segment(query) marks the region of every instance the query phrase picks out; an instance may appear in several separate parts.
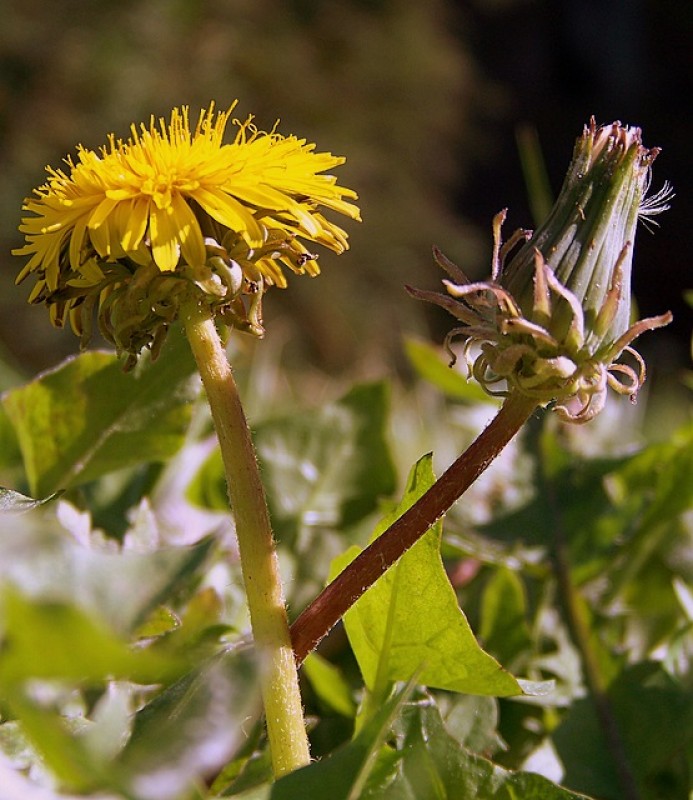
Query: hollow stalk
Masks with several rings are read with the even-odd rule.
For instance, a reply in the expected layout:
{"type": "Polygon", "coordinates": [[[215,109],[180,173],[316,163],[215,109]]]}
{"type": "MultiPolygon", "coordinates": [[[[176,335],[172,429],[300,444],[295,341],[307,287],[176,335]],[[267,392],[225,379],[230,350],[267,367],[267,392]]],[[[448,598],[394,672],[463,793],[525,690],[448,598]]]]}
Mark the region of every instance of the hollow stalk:
{"type": "Polygon", "coordinates": [[[274,773],[278,777],[310,762],[310,755],[299,688],[297,667],[292,648],[276,550],[255,451],[233,373],[209,309],[192,299],[186,301],[181,314],[187,335],[207,396],[218,438],[224,465],[230,501],[234,516],[241,563],[253,635],[263,668],[261,686],[274,773]]]}

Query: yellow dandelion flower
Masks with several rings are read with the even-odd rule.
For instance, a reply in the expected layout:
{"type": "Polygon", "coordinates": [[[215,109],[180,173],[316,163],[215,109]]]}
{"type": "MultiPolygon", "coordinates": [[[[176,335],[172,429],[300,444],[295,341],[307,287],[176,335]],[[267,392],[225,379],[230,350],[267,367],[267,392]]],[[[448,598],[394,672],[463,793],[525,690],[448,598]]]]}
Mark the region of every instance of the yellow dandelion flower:
{"type": "Polygon", "coordinates": [[[57,327],[69,318],[77,334],[87,337],[94,305],[109,312],[98,316],[102,332],[121,349],[131,352],[154,340],[157,324],[169,325],[174,317],[170,292],[180,288],[181,277],[197,286],[230,322],[258,333],[261,329],[258,311],[249,314],[239,295],[253,295],[256,304],[267,285],[287,286],[283,266],[297,273],[318,274],[317,257],[307,247],[317,243],[341,254],[347,247],[347,233],[320,213],[321,207],[359,221],[355,192],[339,185],[329,171],[343,163],[345,158],[315,151],[315,145],[295,137],[257,130],[250,117],[243,122],[232,120],[237,127],[234,142],[224,143],[225,131],[235,104],[228,111],[216,112],[212,103],[191,131],[188,107],[174,108],[169,122],[151,119],[149,125],[133,126],[126,142],[110,136],[108,145],[97,152],[79,146],[75,159],[66,159],[67,170],[47,168],[49,178],[25,203],[24,209],[32,214],[21,221],[27,244],[13,252],[28,259],[16,282],[33,273],[37,281],[28,301],[46,303],[57,327]],[[123,336],[122,315],[135,327],[137,323],[148,329],[123,336]],[[153,289],[155,311],[142,312],[144,292],[150,302],[153,289]],[[123,289],[128,290],[128,303],[123,303],[123,289]],[[123,308],[118,313],[112,306],[117,301],[123,308]]]}

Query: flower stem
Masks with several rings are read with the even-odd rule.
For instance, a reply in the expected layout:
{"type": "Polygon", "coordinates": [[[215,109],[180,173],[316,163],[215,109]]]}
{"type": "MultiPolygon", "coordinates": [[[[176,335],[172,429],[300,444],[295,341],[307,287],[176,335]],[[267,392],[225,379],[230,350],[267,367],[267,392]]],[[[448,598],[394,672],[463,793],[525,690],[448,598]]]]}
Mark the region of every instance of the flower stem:
{"type": "Polygon", "coordinates": [[[264,667],[261,685],[274,772],[277,777],[309,763],[310,757],[299,688],[297,666],[293,655],[277,557],[265,497],[250,433],[231,368],[210,312],[193,299],[188,299],[181,312],[189,342],[201,376],[216,429],[225,469],[229,496],[234,515],[241,562],[254,639],[264,667]]]}
{"type": "Polygon", "coordinates": [[[411,507],[386,531],[373,542],[324,589],[301,614],[290,628],[296,661],[300,664],[343,615],[376,580],[390,568],[452,505],[490,464],[515,435],[537,407],[534,401],[514,392],[506,400],[496,416],[471,445],[417,502],[411,507]]]}

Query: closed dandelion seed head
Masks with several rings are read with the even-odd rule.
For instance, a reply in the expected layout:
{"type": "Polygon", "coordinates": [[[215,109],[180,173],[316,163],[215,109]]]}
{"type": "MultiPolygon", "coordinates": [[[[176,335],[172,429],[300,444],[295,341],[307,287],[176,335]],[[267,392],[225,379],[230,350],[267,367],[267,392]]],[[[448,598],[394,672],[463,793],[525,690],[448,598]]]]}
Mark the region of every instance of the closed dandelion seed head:
{"type": "Polygon", "coordinates": [[[348,246],[346,232],[322,215],[321,208],[360,220],[354,191],[340,186],[329,172],[346,159],[317,151],[305,139],[257,130],[251,119],[231,121],[237,129],[233,142],[223,142],[233,108],[218,113],[213,105],[200,113],[196,126],[191,129],[188,107],[174,109],[169,121],[151,119],[149,125],[133,126],[126,142],[110,136],[108,145],[96,151],[79,147],[75,159],[67,158],[65,170],[48,168],[48,179],[23,206],[29,214],[21,223],[27,244],[13,252],[28,259],[16,283],[32,275],[36,280],[28,302],[47,304],[52,323],[60,328],[68,321],[85,346],[90,337],[95,316],[101,333],[134,363],[142,348],[158,350],[170,325],[176,320],[181,301],[192,292],[227,324],[261,337],[262,333],[261,300],[268,286],[286,287],[286,270],[298,274],[318,275],[316,244],[341,254],[348,246]]]}
{"type": "Polygon", "coordinates": [[[452,279],[444,281],[448,294],[409,289],[411,295],[441,305],[462,323],[447,336],[446,346],[456,337],[466,338],[464,352],[469,372],[490,394],[504,396],[516,391],[543,406],[550,405],[566,421],[581,423],[589,421],[604,408],[608,387],[634,400],[645,379],[645,362],[630,344],[641,333],[670,323],[671,313],[631,323],[631,274],[634,242],[638,219],[651,224],[654,216],[667,209],[672,193],[668,185],[648,197],[652,164],[660,150],[643,147],[639,128],[624,127],[618,122],[598,128],[593,119],[576,143],[572,161],[557,200],[546,221],[534,232],[517,231],[503,244],[500,231],[507,212],[503,211],[494,218],[491,280],[473,283],[437,250],[434,257],[452,279]]]}

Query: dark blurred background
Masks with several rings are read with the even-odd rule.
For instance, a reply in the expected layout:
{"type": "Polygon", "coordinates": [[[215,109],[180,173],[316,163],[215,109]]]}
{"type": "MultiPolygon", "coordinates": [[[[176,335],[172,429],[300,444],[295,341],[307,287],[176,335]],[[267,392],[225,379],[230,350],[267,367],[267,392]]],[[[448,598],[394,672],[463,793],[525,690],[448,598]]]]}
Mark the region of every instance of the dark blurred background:
{"type": "Polygon", "coordinates": [[[221,108],[239,98],[238,117],[254,114],[259,127],[269,129],[279,117],[281,132],[297,134],[349,159],[338,171],[340,182],[359,191],[364,223],[347,225],[353,246],[346,255],[321,254],[321,279],[298,278],[267,296],[268,336],[284,336],[286,356],[334,373],[366,363],[399,363],[402,331],[440,337],[450,324],[442,311],[421,307],[403,292],[405,282],[434,289],[441,279],[429,253],[434,243],[476,278],[488,274],[491,216],[504,206],[511,208],[506,230],[533,226],[516,144],[518,125],[536,130],[553,191],[557,193],[577,136],[592,114],[602,123],[618,119],[643,128],[645,145],[664,148],[655,166],[654,190],[668,178],[678,194],[654,235],[641,227],[636,249],[634,287],[642,317],[673,309],[675,325],[642,341],[641,349],[654,358],[653,378],[666,384],[687,364],[691,317],[681,295],[691,284],[687,237],[692,224],[691,170],[693,3],[669,0],[353,0],[5,0],[0,5],[0,346],[9,364],[27,376],[78,349],[74,335],[51,330],[45,310],[25,305],[31,281],[15,289],[13,282],[22,262],[9,251],[23,242],[17,231],[22,198],[45,179],[44,165],[58,166],[77,143],[97,148],[111,131],[126,137],[131,122],[147,121],[151,114],[168,116],[173,105],[191,104],[194,114],[213,98],[221,108]]]}

